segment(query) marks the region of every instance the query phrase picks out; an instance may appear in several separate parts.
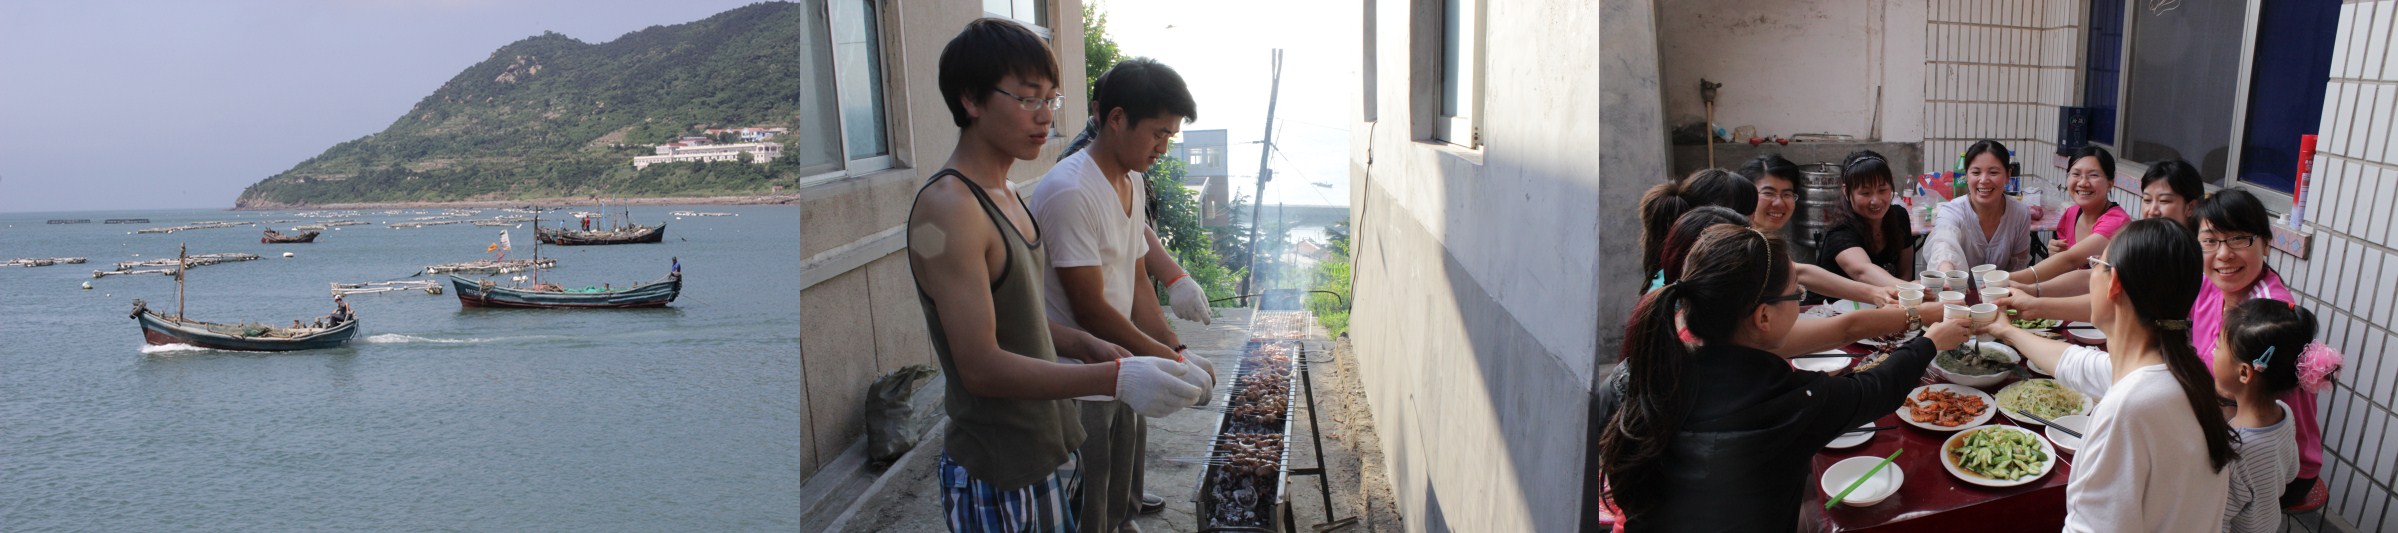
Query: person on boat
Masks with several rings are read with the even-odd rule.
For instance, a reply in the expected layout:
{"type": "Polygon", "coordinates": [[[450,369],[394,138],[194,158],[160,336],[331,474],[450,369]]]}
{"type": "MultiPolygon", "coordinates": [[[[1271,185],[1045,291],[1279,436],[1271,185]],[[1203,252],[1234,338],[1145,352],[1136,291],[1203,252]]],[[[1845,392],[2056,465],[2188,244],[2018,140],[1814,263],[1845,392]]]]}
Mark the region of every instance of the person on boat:
{"type": "Polygon", "coordinates": [[[1644,296],[1624,330],[1623,361],[1598,387],[1594,420],[1603,420],[1596,446],[1603,493],[1625,511],[1626,531],[1792,531],[1799,527],[1799,508],[1808,488],[1810,462],[1825,443],[1897,409],[1939,351],[1962,344],[1969,322],[1964,317],[1931,325],[1925,335],[1896,348],[1884,363],[1866,371],[1837,376],[1798,370],[1773,352],[1787,340],[1806,292],[1797,286],[1788,245],[1751,227],[1718,224],[1707,228],[1689,253],[1678,280],[1644,296]],[[1677,313],[1685,320],[1697,346],[1686,345],[1673,330],[1677,313]]]}
{"type": "Polygon", "coordinates": [[[352,319],[352,311],[349,305],[342,296],[336,295],[333,300],[337,305],[337,309],[331,316],[330,322],[335,325],[346,322],[352,319]]]}
{"type": "Polygon", "coordinates": [[[944,48],[937,59],[938,88],[959,132],[953,152],[913,198],[906,231],[908,260],[939,367],[947,378],[943,403],[951,419],[937,465],[944,512],[952,532],[1074,531],[1078,516],[1070,490],[1079,484],[1076,454],[1086,435],[1072,398],[1111,395],[1145,417],[1163,417],[1200,402],[1202,390],[1184,379],[1187,363],[1159,357],[1135,356],[1123,347],[1049,319],[1044,309],[1045,234],[1008,182],[1014,162],[1038,158],[1059,104],[1060,69],[1044,39],[1016,22],[995,17],[970,21],[944,48]],[[1098,364],[1060,363],[1061,357],[1098,364]]]}
{"type": "MultiPolygon", "coordinates": [[[[1045,175],[1030,197],[1032,217],[1046,232],[1045,309],[1049,320],[1083,330],[1137,354],[1179,360],[1187,366],[1183,377],[1206,393],[1213,389],[1215,370],[1209,361],[1186,351],[1164,316],[1141,259],[1152,248],[1146,238],[1145,172],[1164,156],[1181,125],[1195,118],[1196,104],[1181,77],[1171,68],[1146,57],[1119,62],[1107,74],[1110,81],[1095,94],[1102,124],[1090,146],[1062,160],[1045,175]]],[[[1131,518],[1140,510],[1148,424],[1118,401],[1081,403],[1082,422],[1089,439],[1080,447],[1084,462],[1080,527],[1085,532],[1138,531],[1131,518]]]]}

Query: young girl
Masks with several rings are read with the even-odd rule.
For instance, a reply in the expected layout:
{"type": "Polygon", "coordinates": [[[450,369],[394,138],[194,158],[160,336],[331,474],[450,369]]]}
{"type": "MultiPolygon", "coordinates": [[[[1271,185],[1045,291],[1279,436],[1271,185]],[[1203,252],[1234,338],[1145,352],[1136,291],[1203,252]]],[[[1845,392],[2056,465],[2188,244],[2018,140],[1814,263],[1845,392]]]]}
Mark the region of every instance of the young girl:
{"type": "Polygon", "coordinates": [[[2004,189],[2011,174],[2009,168],[2011,156],[2004,145],[1992,140],[1980,140],[1964,152],[1967,193],[1940,205],[1936,213],[1936,223],[1925,250],[1926,263],[1940,270],[1958,270],[1981,264],[1994,264],[2001,269],[2011,271],[2026,268],[2030,263],[2030,219],[2028,207],[2007,196],[2004,189]]]}
{"type": "Polygon", "coordinates": [[[2279,530],[2282,515],[2279,501],[2287,483],[2298,477],[2300,464],[2295,415],[2290,405],[2277,399],[2301,387],[2300,367],[2306,353],[2321,345],[2311,344],[2318,326],[2312,313],[2286,302],[2254,298],[2232,309],[2224,322],[2224,333],[2214,352],[2213,374],[2218,395],[2237,402],[2224,410],[2239,438],[2235,447],[2238,457],[2230,469],[2232,478],[2224,517],[2226,532],[2270,532],[2279,530]]]}
{"type": "Polygon", "coordinates": [[[1985,328],[2042,368],[2051,368],[2061,384],[2099,399],[2067,484],[2065,531],[2212,531],[2220,527],[2230,479],[2225,467],[2234,457],[2231,427],[2222,415],[2208,367],[2195,353],[2190,340],[2190,302],[2197,298],[2202,274],[2189,266],[2199,262],[2198,244],[2178,223],[2150,218],[2129,224],[2101,257],[2090,260],[2091,317],[2108,336],[2105,352],[2027,333],[2002,319],[1985,328]]]}
{"type": "Polygon", "coordinates": [[[1796,370],[1771,351],[1783,345],[1805,293],[1795,285],[1788,246],[1756,229],[1729,224],[1707,227],[1689,253],[1678,281],[1647,294],[1625,330],[1624,361],[1598,388],[1595,420],[1605,421],[1598,440],[1599,468],[1607,492],[1626,513],[1627,530],[1791,531],[1798,527],[1798,507],[1808,488],[1809,463],[1823,445],[1859,425],[1891,413],[1918,382],[1936,350],[1955,347],[1963,341],[1963,319],[1933,325],[1924,336],[1894,351],[1888,362],[1866,372],[1837,376],[1796,370]],[[1694,349],[1678,338],[1673,324],[1678,313],[1698,342],[1694,349]]]}

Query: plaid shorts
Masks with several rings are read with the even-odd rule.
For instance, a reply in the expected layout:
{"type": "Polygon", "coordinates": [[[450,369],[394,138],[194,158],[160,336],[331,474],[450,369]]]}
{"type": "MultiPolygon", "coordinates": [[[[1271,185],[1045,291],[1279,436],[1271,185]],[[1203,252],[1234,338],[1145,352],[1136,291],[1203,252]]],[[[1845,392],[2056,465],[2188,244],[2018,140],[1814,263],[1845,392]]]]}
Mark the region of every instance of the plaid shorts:
{"type": "Polygon", "coordinates": [[[1010,490],[999,490],[980,480],[971,478],[965,469],[943,453],[937,465],[942,491],[942,503],[950,531],[960,533],[1015,533],[1038,532],[1070,533],[1076,530],[1076,516],[1080,508],[1079,467],[1072,474],[1055,474],[1027,486],[1010,490]]]}

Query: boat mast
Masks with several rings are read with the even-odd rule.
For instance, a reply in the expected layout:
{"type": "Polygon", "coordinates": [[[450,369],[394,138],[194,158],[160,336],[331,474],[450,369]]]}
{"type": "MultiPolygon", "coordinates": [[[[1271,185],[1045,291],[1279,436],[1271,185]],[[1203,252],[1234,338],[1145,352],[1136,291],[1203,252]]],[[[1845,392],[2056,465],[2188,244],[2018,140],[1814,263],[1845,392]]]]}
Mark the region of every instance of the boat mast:
{"type": "MultiPolygon", "coordinates": [[[[539,286],[539,274],[541,267],[540,245],[542,239],[539,238],[540,226],[540,219],[539,214],[543,209],[536,205],[532,207],[536,232],[536,239],[534,247],[534,256],[533,261],[529,268],[532,272],[533,285],[539,286]]],[[[566,230],[562,225],[561,234],[566,230]]]]}
{"type": "Polygon", "coordinates": [[[176,273],[178,304],[176,319],[180,321],[184,316],[184,291],[185,272],[188,268],[187,243],[179,243],[178,266],[176,273]]]}

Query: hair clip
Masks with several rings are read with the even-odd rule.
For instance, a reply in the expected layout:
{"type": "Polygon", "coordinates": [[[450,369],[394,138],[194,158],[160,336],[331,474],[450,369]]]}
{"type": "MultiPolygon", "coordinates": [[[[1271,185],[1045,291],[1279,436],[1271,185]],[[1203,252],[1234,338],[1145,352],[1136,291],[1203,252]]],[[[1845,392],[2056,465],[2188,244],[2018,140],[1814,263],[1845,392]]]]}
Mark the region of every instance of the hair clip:
{"type": "Polygon", "coordinates": [[[2257,367],[2268,367],[2277,347],[2269,346],[2261,356],[2251,362],[2251,365],[2257,367]]]}

